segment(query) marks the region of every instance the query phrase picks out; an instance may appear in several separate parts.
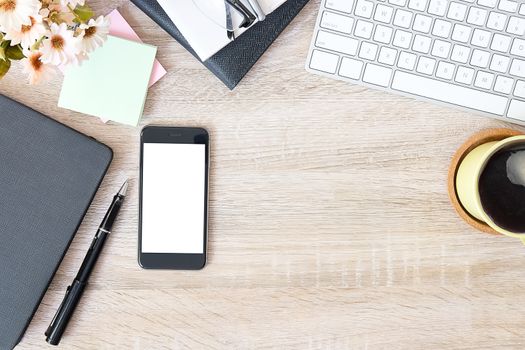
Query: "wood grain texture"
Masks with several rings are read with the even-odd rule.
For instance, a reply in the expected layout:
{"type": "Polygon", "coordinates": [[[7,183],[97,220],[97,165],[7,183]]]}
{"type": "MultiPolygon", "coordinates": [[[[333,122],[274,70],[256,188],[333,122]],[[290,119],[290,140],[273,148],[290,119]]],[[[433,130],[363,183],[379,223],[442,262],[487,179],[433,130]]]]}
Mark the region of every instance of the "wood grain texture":
{"type": "Polygon", "coordinates": [[[18,64],[0,84],[0,91],[113,147],[116,159],[19,348],[38,349],[45,347],[43,334],[78,267],[113,194],[125,177],[131,178],[131,193],[73,320],[62,341],[62,349],[245,349],[249,348],[310,349],[524,349],[522,332],[525,321],[525,261],[524,248],[517,240],[477,232],[457,217],[447,197],[447,169],[453,154],[469,135],[486,127],[518,127],[479,116],[319,77],[305,72],[304,65],[320,0],[313,0],[279,38],[232,93],[139,10],[125,1],[109,2],[91,1],[101,13],[117,6],[144,41],[159,47],[158,58],[170,73],[150,89],[142,124],[204,126],[210,131],[212,144],[209,265],[199,272],[145,271],[137,266],[138,158],[140,128],[102,124],[96,119],[56,107],[61,81],[29,88],[18,64]]]}

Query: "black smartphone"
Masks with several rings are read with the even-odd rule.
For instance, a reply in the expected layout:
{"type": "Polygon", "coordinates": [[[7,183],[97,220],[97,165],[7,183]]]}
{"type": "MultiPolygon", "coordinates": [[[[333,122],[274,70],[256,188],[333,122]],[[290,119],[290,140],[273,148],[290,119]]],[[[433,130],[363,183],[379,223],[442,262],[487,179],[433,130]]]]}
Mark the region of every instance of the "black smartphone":
{"type": "Polygon", "coordinates": [[[140,266],[147,269],[178,269],[191,270],[202,269],[206,263],[208,208],[209,136],[205,129],[198,128],[147,126],[141,131],[139,229],[138,260],[140,266]]]}

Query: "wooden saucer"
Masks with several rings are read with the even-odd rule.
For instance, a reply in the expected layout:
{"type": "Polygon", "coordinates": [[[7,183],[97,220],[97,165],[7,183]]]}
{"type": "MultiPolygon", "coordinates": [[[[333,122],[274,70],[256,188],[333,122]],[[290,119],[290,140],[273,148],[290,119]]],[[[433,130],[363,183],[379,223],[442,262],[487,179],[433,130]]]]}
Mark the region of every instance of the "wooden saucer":
{"type": "Polygon", "coordinates": [[[455,186],[457,170],[459,165],[467,154],[476,147],[482,144],[493,141],[498,141],[513,136],[522,135],[523,133],[516,130],[501,128],[489,129],[483,130],[471,136],[456,152],[452,159],[448,173],[448,191],[450,200],[453,206],[460,217],[473,227],[485,233],[499,234],[487,224],[477,219],[468,213],[461,204],[458,197],[455,186]]]}

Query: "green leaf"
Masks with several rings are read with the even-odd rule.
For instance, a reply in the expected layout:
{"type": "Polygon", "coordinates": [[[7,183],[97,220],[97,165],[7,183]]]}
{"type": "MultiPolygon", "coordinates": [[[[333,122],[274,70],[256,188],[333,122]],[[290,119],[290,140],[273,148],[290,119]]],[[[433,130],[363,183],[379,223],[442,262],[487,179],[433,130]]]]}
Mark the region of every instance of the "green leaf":
{"type": "Polygon", "coordinates": [[[85,23],[89,21],[95,15],[91,8],[87,5],[82,5],[84,6],[78,6],[72,11],[76,14],[77,18],[76,20],[80,21],[81,23],[85,23]]]}
{"type": "Polygon", "coordinates": [[[25,57],[23,53],[22,49],[20,45],[15,45],[17,46],[9,46],[5,51],[5,56],[10,59],[15,60],[20,60],[25,57]]]}
{"type": "Polygon", "coordinates": [[[0,60],[6,60],[6,49],[9,47],[10,41],[1,41],[0,39],[0,60]]]}
{"type": "Polygon", "coordinates": [[[0,60],[0,79],[4,77],[7,73],[9,70],[11,65],[11,61],[7,59],[8,60],[0,60]]]}

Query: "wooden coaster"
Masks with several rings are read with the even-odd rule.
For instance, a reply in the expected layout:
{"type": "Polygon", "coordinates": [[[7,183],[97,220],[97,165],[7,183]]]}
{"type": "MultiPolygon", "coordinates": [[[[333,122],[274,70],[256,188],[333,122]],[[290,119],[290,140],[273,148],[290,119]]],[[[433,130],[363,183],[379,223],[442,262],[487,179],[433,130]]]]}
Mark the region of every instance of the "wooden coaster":
{"type": "Polygon", "coordinates": [[[467,154],[476,147],[482,144],[493,141],[498,141],[513,136],[522,135],[522,132],[516,130],[501,128],[496,129],[487,129],[479,132],[471,136],[456,152],[452,159],[448,173],[448,191],[450,200],[453,206],[460,217],[473,227],[485,233],[498,234],[497,232],[488,225],[469,214],[460,203],[455,187],[457,170],[459,165],[467,154]]]}

